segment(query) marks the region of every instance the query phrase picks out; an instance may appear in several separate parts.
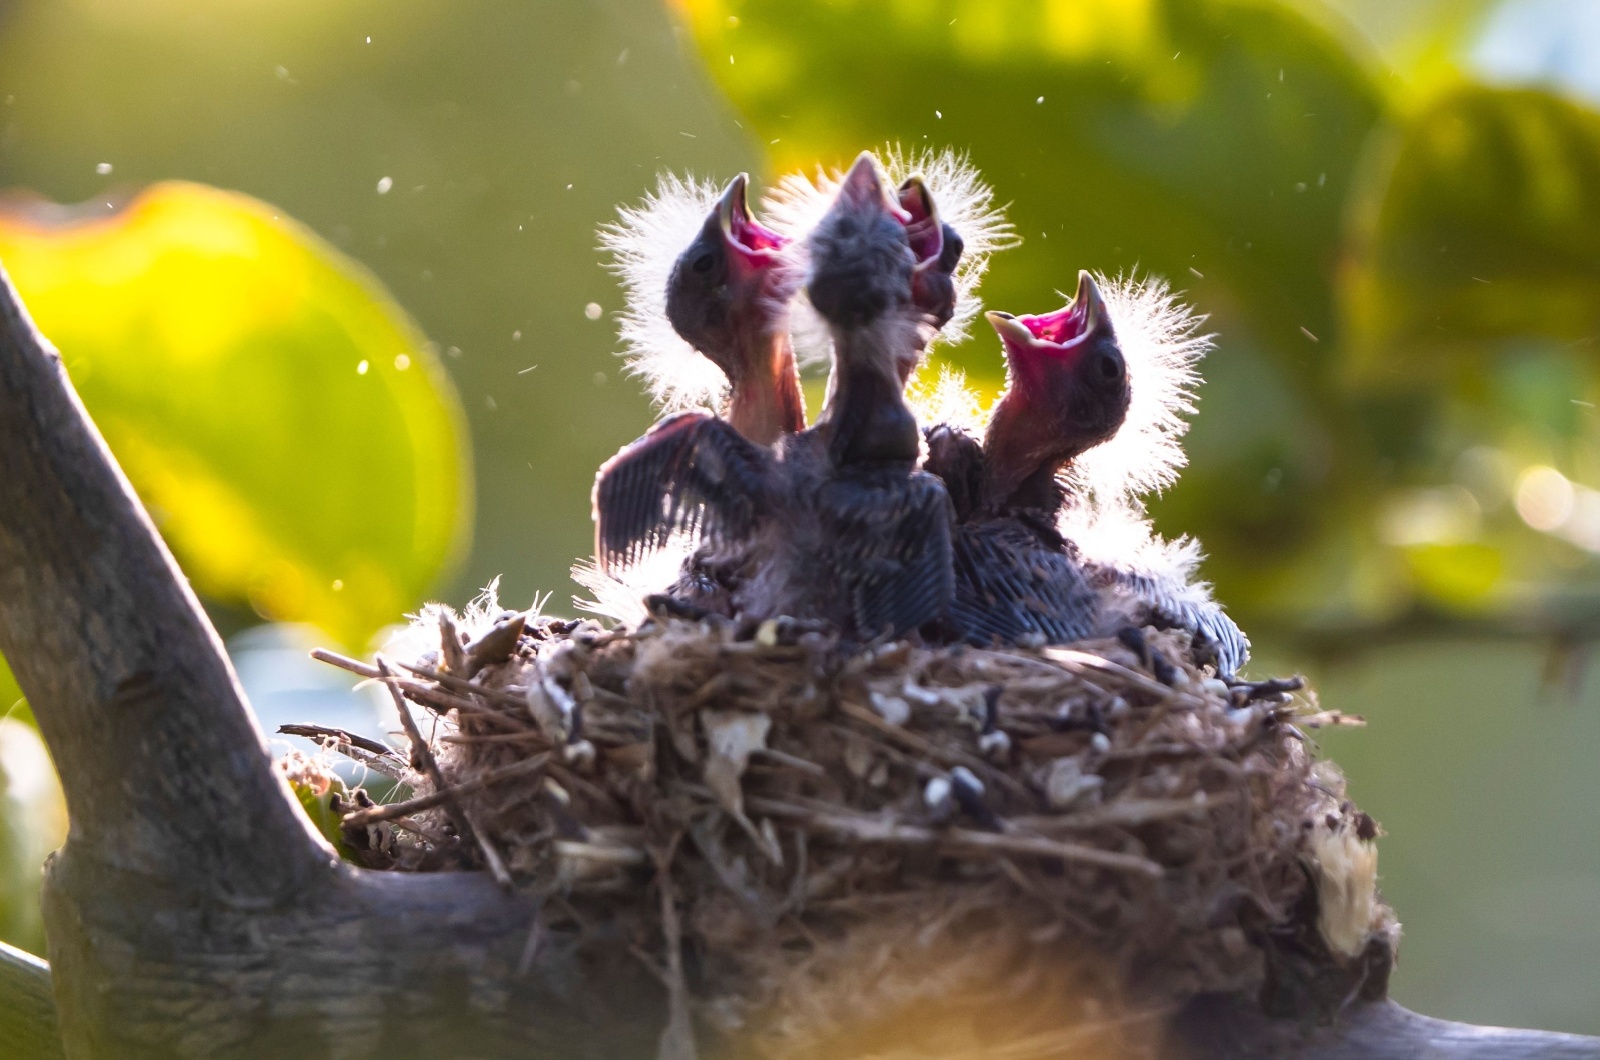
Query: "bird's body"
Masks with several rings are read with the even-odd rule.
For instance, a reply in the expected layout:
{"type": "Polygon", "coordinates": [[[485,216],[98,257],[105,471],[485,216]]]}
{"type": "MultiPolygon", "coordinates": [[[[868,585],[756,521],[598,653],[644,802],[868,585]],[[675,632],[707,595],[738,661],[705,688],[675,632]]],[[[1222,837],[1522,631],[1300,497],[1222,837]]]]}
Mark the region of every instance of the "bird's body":
{"type": "Polygon", "coordinates": [[[814,426],[760,446],[720,418],[690,412],[665,421],[603,466],[596,482],[597,555],[602,569],[627,562],[679,532],[698,533],[702,547],[679,586],[713,599],[724,594],[734,614],[759,619],[781,615],[830,621],[857,638],[900,635],[916,628],[945,607],[950,594],[949,505],[938,479],[915,469],[919,440],[914,418],[905,404],[899,370],[923,320],[911,294],[922,263],[910,249],[905,220],[886,197],[875,160],[864,154],[840,185],[838,200],[808,241],[808,293],[833,334],[834,366],[823,410],[814,426]]]}
{"type": "MultiPolygon", "coordinates": [[[[1194,575],[1198,556],[1190,541],[1166,542],[1154,534],[1141,507],[1076,465],[1096,457],[1099,448],[1131,432],[1135,446],[1170,440],[1146,421],[1170,412],[1166,405],[1149,406],[1149,391],[1184,399],[1182,382],[1163,377],[1188,371],[1185,357],[1165,362],[1146,351],[1132,366],[1126,363],[1109,308],[1086,273],[1072,304],[1054,315],[1016,318],[991,313],[1007,352],[1008,386],[988,423],[982,442],[947,425],[929,429],[926,468],[944,479],[955,506],[956,594],[940,634],[981,644],[1049,643],[1116,634],[1129,625],[1187,629],[1198,659],[1213,662],[1220,674],[1234,675],[1248,659],[1248,641],[1194,575]],[[1138,424],[1127,421],[1140,387],[1146,402],[1138,424]]],[[[1167,444],[1152,448],[1155,466],[1177,449],[1167,444]]],[[[1117,290],[1118,308],[1126,303],[1127,291],[1117,290]]],[[[1136,334],[1133,342],[1149,344],[1150,336],[1136,334]]]]}
{"type": "Polygon", "coordinates": [[[929,429],[926,469],[941,476],[952,498],[957,520],[952,543],[955,585],[951,605],[934,628],[941,635],[979,645],[1064,642],[1083,638],[1094,632],[1098,597],[1086,580],[1074,550],[1056,530],[1056,515],[1067,499],[1057,473],[1076,456],[1116,433],[1128,408],[1127,381],[1115,335],[1092,280],[1083,273],[1077,298],[1057,315],[1018,319],[1005,314],[989,315],[1002,339],[1008,367],[1008,386],[995,409],[981,443],[956,427],[940,426],[929,429]]]}

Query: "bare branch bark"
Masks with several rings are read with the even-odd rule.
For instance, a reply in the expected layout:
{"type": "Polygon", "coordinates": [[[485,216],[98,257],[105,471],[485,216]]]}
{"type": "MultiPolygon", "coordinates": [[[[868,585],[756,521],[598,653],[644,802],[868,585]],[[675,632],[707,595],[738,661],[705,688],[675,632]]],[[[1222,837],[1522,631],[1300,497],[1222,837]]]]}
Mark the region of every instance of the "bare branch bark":
{"type": "Polygon", "coordinates": [[[88,848],[115,867],[181,883],[191,880],[241,901],[282,898],[328,872],[334,856],[292,806],[270,762],[218,637],[68,382],[59,356],[38,333],[0,271],[0,647],[31,704],[63,782],[74,848],[88,848]]]}
{"type": "Polygon", "coordinates": [[[1352,1006],[1335,1025],[1306,1027],[1291,1020],[1270,1020],[1252,1003],[1236,997],[1207,998],[1192,1003],[1174,1022],[1171,1035],[1177,1044],[1174,1060],[1310,1060],[1584,1060],[1600,1060],[1600,1038],[1568,1034],[1477,1026],[1423,1017],[1389,1000],[1352,1006]]]}
{"type": "MultiPolygon", "coordinates": [[[[341,864],[314,833],[273,770],[217,636],[75,395],[56,355],[36,332],[0,271],[0,646],[31,702],[62,779],[71,815],[69,840],[47,868],[43,905],[53,964],[54,1015],[45,1001],[46,972],[34,962],[0,953],[0,1053],[26,1056],[11,1041],[49,1041],[48,1021],[58,1019],[64,1056],[77,1060],[172,1060],[191,1057],[415,1058],[528,1056],[617,1060],[653,1057],[668,1014],[664,989],[630,953],[628,937],[578,953],[567,936],[545,929],[532,967],[518,968],[538,910],[529,898],[503,892],[483,873],[412,875],[364,872],[341,864]]],[[[1600,1039],[1465,1027],[1416,1016],[1386,1002],[1351,1008],[1337,1027],[1312,1030],[1265,1018],[1246,1000],[1211,999],[1190,1007],[1173,1027],[1175,1055],[1313,1060],[1430,1055],[1468,1060],[1600,1060],[1600,1039]]]]}

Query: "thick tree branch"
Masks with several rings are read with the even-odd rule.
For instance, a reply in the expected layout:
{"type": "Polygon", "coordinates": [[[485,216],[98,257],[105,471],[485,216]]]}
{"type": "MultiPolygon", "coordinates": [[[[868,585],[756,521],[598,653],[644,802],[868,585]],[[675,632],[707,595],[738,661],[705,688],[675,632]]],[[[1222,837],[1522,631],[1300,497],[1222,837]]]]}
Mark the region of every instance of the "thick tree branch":
{"type": "Polygon", "coordinates": [[[0,270],[0,647],[28,699],[61,776],[75,842],[122,869],[244,901],[282,897],[330,870],[333,852],[316,839],[277,778],[218,637],[68,382],[59,356],[38,333],[0,270]]]}
{"type": "Polygon", "coordinates": [[[1577,1035],[1476,1026],[1420,1016],[1390,1001],[1354,1005],[1332,1026],[1303,1026],[1291,1020],[1268,1020],[1254,1003],[1234,997],[1196,999],[1175,1021],[1172,1030],[1182,1060],[1452,1060],[1600,1060],[1600,1039],[1577,1035]]]}

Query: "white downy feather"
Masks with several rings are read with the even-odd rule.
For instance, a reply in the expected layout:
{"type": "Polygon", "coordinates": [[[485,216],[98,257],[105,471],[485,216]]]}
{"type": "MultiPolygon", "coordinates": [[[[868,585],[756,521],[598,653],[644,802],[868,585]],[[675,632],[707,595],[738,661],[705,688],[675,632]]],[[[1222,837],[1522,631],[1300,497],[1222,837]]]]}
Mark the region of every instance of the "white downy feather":
{"type": "Polygon", "coordinates": [[[1068,473],[1074,494],[1097,505],[1118,504],[1122,498],[1136,498],[1172,485],[1187,460],[1180,440],[1189,427],[1186,417],[1195,413],[1195,391],[1200,381],[1196,364],[1212,346],[1212,337],[1199,331],[1205,319],[1175,298],[1164,280],[1126,275],[1112,278],[1095,275],[1124,356],[1132,397],[1127,417],[1115,437],[1077,457],[1068,473]]]}
{"type": "Polygon", "coordinates": [[[580,610],[599,615],[630,627],[641,624],[648,615],[644,600],[646,596],[666,591],[678,578],[685,562],[694,550],[695,543],[690,535],[676,534],[661,547],[613,573],[602,572],[592,560],[582,559],[572,565],[571,578],[592,595],[588,598],[574,595],[573,604],[580,610]]]}
{"type": "MultiPolygon", "coordinates": [[[[891,187],[914,175],[921,175],[937,206],[941,220],[951,225],[963,238],[964,251],[954,277],[958,299],[955,315],[939,335],[950,343],[961,341],[982,307],[975,294],[992,254],[1020,243],[1002,208],[994,204],[993,192],[966,155],[950,149],[908,151],[893,143],[876,152],[891,187]]],[[[766,224],[800,244],[832,204],[843,175],[838,170],[819,168],[810,176],[800,172],[782,177],[764,196],[761,209],[766,224]]],[[[792,328],[797,358],[805,365],[826,362],[829,348],[826,328],[802,297],[792,328]]]]}
{"type": "Polygon", "coordinates": [[[936,377],[930,383],[924,375],[915,376],[906,394],[906,400],[920,426],[924,428],[942,424],[959,428],[976,439],[981,439],[990,414],[976,392],[967,383],[965,373],[958,367],[941,363],[936,377]]]}
{"type": "Polygon", "coordinates": [[[1173,602],[1198,607],[1212,603],[1211,585],[1196,576],[1204,557],[1199,543],[1186,535],[1169,540],[1157,534],[1143,505],[1138,500],[1125,497],[1116,500],[1069,504],[1060,517],[1059,528],[1064,537],[1073,542],[1085,561],[1121,570],[1159,585],[1173,602]]]}
{"type": "Polygon", "coordinates": [[[666,316],[666,288],[675,260],[693,242],[718,201],[721,189],[711,182],[662,173],[655,188],[639,205],[619,207],[619,219],[601,228],[600,247],[611,255],[610,269],[621,279],[626,301],[618,327],[629,372],[643,379],[653,401],[667,413],[698,407],[720,408],[729,383],[721,370],[676,334],[666,316]]]}

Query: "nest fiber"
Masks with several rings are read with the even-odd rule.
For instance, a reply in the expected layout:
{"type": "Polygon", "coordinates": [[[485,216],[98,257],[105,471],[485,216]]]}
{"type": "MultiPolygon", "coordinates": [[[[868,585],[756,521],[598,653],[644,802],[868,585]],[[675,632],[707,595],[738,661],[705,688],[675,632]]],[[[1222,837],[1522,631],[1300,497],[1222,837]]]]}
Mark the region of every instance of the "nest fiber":
{"type": "MultiPolygon", "coordinates": [[[[1057,1055],[1066,996],[1082,1007],[1077,1023],[1138,1035],[1141,1013],[1161,1013],[1202,992],[1248,992],[1268,999],[1334,970],[1340,992],[1386,973],[1396,928],[1374,891],[1373,823],[1347,803],[1337,771],[1314,760],[1304,730],[1337,721],[1292,681],[1230,686],[1191,664],[1184,635],[1161,632],[1041,649],[931,648],[904,642],[849,648],[825,630],[783,620],[756,624],[655,615],[635,628],[433,609],[378,668],[324,656],[388,684],[414,738],[409,758],[334,737],[337,747],[400,779],[412,794],[388,805],[336,802],[351,855],[372,867],[414,872],[483,867],[542,903],[524,958],[551,944],[622,938],[667,981],[679,1019],[744,1037],[767,1055],[828,1055],[827,1043],[847,1034],[857,1050],[872,1026],[902,1045],[928,1005],[947,1023],[963,1010],[956,998],[1005,998],[1013,1035],[1042,1019],[1031,1056],[1057,1055]]],[[[976,1041],[994,1042],[980,1029],[987,1001],[960,1017],[976,1041]]],[[[919,1046],[906,1055],[963,1055],[946,1025],[941,1054],[919,1046]]]]}

